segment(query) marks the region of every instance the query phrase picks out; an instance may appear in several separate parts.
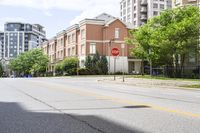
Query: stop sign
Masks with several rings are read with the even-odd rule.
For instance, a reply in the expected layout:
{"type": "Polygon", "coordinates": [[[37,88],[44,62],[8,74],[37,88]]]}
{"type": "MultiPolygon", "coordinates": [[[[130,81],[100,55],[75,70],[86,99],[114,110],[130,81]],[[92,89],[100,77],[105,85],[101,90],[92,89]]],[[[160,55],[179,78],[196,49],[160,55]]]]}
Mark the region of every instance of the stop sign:
{"type": "Polygon", "coordinates": [[[121,53],[120,52],[118,48],[113,48],[111,52],[111,53],[113,56],[117,56],[121,53]]]}

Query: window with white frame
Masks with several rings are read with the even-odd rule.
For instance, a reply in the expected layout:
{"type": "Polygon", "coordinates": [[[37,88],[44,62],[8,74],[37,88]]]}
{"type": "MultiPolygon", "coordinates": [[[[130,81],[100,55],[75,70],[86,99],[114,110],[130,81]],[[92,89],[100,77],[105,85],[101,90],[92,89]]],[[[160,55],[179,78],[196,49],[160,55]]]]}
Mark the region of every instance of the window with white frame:
{"type": "Polygon", "coordinates": [[[64,44],[64,39],[62,37],[61,42],[62,47],[64,44]]]}
{"type": "Polygon", "coordinates": [[[115,38],[119,38],[120,34],[120,29],[119,28],[115,28],[115,38]]]}
{"type": "Polygon", "coordinates": [[[71,56],[71,51],[69,47],[68,50],[68,56],[71,56]]]}
{"type": "Polygon", "coordinates": [[[72,43],[71,42],[71,35],[69,35],[68,38],[68,44],[72,43]]]}
{"type": "Polygon", "coordinates": [[[86,37],[85,33],[85,29],[82,29],[81,32],[81,39],[85,39],[86,37]]]}
{"type": "Polygon", "coordinates": [[[96,43],[90,43],[90,54],[96,54],[96,43]]]}
{"type": "Polygon", "coordinates": [[[75,42],[75,34],[72,34],[72,42],[75,42]]]}
{"type": "Polygon", "coordinates": [[[82,55],[85,54],[85,45],[83,43],[81,46],[81,53],[82,55]]]}
{"type": "Polygon", "coordinates": [[[72,54],[74,57],[75,53],[75,47],[72,47],[72,54]]]}

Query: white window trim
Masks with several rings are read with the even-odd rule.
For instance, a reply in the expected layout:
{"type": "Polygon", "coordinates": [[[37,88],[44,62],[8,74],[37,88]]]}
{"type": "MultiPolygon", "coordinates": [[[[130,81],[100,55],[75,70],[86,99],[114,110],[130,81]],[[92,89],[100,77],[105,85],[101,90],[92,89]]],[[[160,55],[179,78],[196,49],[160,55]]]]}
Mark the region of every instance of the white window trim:
{"type": "Polygon", "coordinates": [[[90,54],[96,54],[96,43],[90,43],[90,54]]]}

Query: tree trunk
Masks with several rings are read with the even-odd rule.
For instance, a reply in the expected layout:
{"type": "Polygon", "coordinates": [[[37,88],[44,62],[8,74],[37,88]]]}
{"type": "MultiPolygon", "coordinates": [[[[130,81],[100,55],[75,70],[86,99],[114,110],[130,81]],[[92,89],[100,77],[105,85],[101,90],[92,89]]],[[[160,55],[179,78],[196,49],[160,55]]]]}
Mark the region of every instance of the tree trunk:
{"type": "Polygon", "coordinates": [[[183,79],[184,69],[184,65],[185,59],[185,55],[184,53],[181,57],[181,76],[183,79]]]}

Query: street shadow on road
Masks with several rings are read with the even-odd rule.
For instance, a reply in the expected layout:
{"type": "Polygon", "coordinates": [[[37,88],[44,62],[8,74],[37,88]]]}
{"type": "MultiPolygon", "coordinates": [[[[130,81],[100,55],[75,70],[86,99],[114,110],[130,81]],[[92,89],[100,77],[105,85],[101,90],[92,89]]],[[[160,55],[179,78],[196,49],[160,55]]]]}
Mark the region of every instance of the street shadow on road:
{"type": "Polygon", "coordinates": [[[127,127],[97,116],[88,115],[84,115],[66,114],[61,112],[55,113],[57,111],[51,112],[30,112],[25,110],[20,104],[16,103],[10,103],[0,102],[0,133],[144,133],[141,130],[131,127],[131,129],[127,127]]]}

